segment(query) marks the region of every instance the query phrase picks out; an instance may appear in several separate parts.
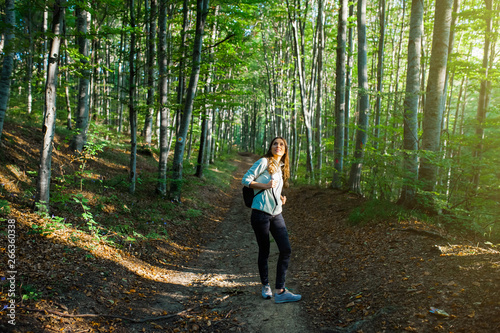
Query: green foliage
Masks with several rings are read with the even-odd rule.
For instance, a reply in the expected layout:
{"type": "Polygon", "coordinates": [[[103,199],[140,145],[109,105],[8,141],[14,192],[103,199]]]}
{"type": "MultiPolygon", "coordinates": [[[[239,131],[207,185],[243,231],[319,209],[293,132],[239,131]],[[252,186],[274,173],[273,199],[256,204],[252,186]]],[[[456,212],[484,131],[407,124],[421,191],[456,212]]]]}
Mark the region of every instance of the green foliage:
{"type": "Polygon", "coordinates": [[[25,301],[37,301],[41,298],[42,294],[42,293],[37,290],[35,286],[31,285],[23,285],[21,289],[22,300],[25,301]]]}
{"type": "Polygon", "coordinates": [[[348,217],[348,220],[351,225],[363,225],[371,223],[389,223],[395,220],[399,221],[411,219],[428,220],[427,216],[414,210],[408,210],[400,206],[394,204],[393,202],[384,200],[373,199],[368,201],[363,205],[353,210],[348,217]]]}
{"type": "Polygon", "coordinates": [[[196,209],[189,208],[185,213],[188,220],[192,218],[196,218],[202,215],[202,212],[200,210],[196,209]]]}
{"type": "Polygon", "coordinates": [[[72,225],[65,222],[67,219],[59,216],[51,215],[46,211],[46,205],[42,202],[36,202],[36,214],[43,218],[45,224],[41,225],[33,224],[27,234],[35,234],[45,236],[52,234],[54,231],[62,229],[68,228],[72,225]]]}
{"type": "Polygon", "coordinates": [[[8,200],[0,199],[0,213],[1,215],[5,215],[10,214],[11,211],[9,202],[7,201],[8,200]]]}
{"type": "Polygon", "coordinates": [[[44,226],[40,226],[35,224],[33,225],[32,225],[30,230],[26,233],[29,235],[36,235],[45,236],[49,235],[53,233],[54,229],[49,227],[44,226]]]}
{"type": "Polygon", "coordinates": [[[82,194],[78,194],[73,197],[74,201],[80,205],[83,210],[83,212],[81,215],[82,219],[83,218],[87,225],[88,229],[91,233],[96,239],[100,239],[98,223],[96,222],[88,204],[88,199],[86,199],[82,194]]]}
{"type": "Polygon", "coordinates": [[[86,167],[89,161],[95,159],[96,156],[104,150],[108,143],[106,140],[103,140],[98,137],[97,131],[88,130],[87,135],[87,141],[84,148],[81,152],[75,152],[74,161],[79,162],[79,171],[76,172],[76,174],[80,179],[80,191],[84,190],[83,189],[83,181],[84,177],[90,175],[91,173],[86,167]]]}

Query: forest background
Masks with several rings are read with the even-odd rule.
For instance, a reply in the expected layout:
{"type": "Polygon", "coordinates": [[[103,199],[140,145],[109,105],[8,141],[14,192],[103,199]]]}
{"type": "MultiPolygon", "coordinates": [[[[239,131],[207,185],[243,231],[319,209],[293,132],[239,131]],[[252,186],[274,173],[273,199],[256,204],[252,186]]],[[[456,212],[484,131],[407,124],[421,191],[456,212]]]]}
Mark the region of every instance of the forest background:
{"type": "MultiPolygon", "coordinates": [[[[25,128],[42,128],[39,170],[29,170],[36,179],[31,187],[23,189],[28,197],[34,197],[34,209],[46,213],[67,201],[55,187],[64,182],[53,179],[51,162],[56,131],[63,134],[79,168],[72,179],[80,188],[94,176],[85,170],[88,162],[110,147],[125,149],[129,155],[127,190],[133,194],[142,185],[141,170],[137,170],[137,153],[156,155],[159,169],[154,178],[156,194],[178,203],[186,181],[182,167],[192,159],[196,175],[201,178],[208,165],[237,150],[262,154],[272,138],[281,135],[289,141],[292,182],[349,190],[372,200],[398,203],[408,209],[421,211],[452,227],[472,231],[498,241],[500,236],[499,134],[497,49],[500,3],[486,0],[343,1],[306,0],[268,1],[170,1],[164,0],[54,1],[1,0],[1,30],[0,133],[2,142],[10,139],[1,133],[5,125],[18,124],[25,128]]],[[[0,199],[0,210],[9,212],[9,199],[0,199]]],[[[92,210],[79,201],[86,212],[92,210]]]]}

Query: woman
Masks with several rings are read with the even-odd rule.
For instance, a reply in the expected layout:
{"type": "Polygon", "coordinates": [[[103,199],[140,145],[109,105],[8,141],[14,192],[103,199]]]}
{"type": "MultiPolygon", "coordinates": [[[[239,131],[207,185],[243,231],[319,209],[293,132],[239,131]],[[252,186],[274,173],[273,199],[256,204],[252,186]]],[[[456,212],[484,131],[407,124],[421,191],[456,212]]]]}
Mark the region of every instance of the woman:
{"type": "Polygon", "coordinates": [[[252,205],[251,223],[259,246],[258,265],[260,277],[262,284],[262,298],[269,299],[273,296],[268,278],[268,260],[270,249],[269,233],[271,233],[280,251],[277,267],[275,289],[275,303],[295,302],[301,299],[301,295],[296,295],[285,289],[285,280],[291,254],[291,249],[287,230],[282,214],[282,206],[286,201],[286,197],[281,195],[282,187],[288,187],[288,180],[290,175],[289,168],[288,148],[285,138],[277,137],[272,140],[267,153],[252,166],[243,177],[242,184],[254,189],[255,195],[252,205]]]}

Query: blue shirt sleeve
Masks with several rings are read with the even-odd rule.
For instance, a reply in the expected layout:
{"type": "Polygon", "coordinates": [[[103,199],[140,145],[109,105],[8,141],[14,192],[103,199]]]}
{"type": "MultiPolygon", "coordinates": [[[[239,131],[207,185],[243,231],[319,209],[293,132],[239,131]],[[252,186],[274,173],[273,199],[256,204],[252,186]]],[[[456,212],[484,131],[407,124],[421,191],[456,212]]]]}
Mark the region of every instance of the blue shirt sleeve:
{"type": "Polygon", "coordinates": [[[246,186],[249,186],[252,181],[253,181],[261,174],[267,169],[267,164],[268,162],[266,158],[261,158],[253,164],[251,168],[246,172],[242,179],[242,184],[246,186]]]}

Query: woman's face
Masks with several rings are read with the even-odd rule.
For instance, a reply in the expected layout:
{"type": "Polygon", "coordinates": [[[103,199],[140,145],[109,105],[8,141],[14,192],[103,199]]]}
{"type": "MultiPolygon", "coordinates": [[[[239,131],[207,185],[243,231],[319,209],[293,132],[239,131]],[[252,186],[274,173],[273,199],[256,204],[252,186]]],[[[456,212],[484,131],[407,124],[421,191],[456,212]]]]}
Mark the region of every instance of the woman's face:
{"type": "Polygon", "coordinates": [[[286,153],[286,145],[283,139],[278,138],[274,140],[271,146],[271,152],[276,159],[280,160],[282,156],[286,153]]]}

